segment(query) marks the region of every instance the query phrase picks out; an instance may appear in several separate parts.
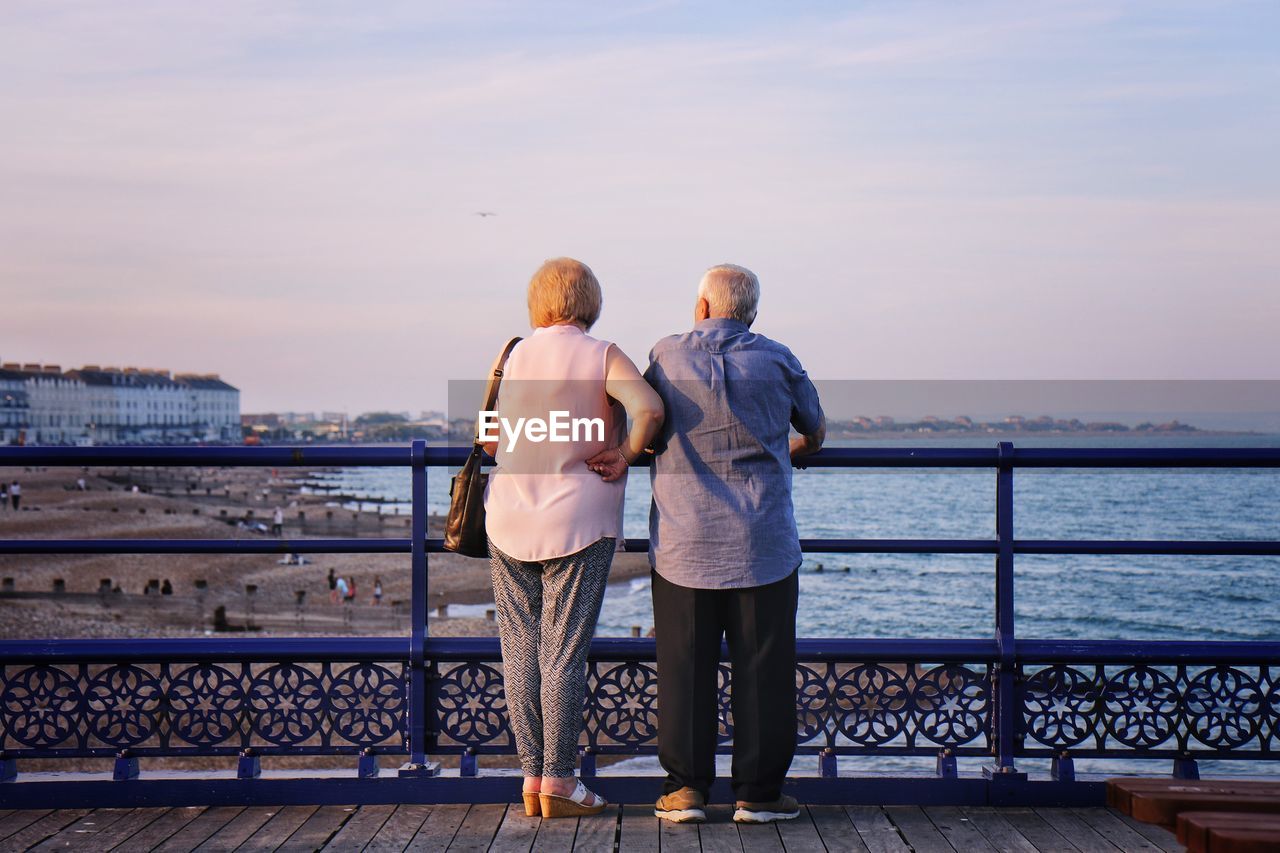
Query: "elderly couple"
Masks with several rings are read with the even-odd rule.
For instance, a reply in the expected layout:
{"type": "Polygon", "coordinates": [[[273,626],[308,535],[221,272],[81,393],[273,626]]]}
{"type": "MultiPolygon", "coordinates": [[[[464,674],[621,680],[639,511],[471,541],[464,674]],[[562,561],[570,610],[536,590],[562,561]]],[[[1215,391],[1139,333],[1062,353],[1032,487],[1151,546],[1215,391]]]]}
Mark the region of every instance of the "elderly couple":
{"type": "Polygon", "coordinates": [[[644,376],[618,347],[587,334],[601,313],[602,291],[592,271],[579,261],[564,258],[547,261],[529,282],[528,305],[533,334],[515,346],[503,368],[498,408],[502,418],[542,417],[554,411],[597,420],[605,427],[570,440],[486,444],[497,460],[484,500],[510,721],[524,776],[523,797],[527,814],[556,817],[598,813],[606,803],[573,776],[583,718],[588,649],[599,615],[613,555],[620,536],[626,470],[642,453],[653,453],[650,562],[657,648],[660,763],[668,774],[654,812],[659,818],[681,822],[705,821],[705,803],[714,779],[718,726],[718,669],[722,639],[727,639],[733,670],[734,751],[732,769],[737,822],[766,822],[797,817],[799,805],[781,789],[795,750],[795,623],[801,555],[791,499],[791,460],[821,448],[826,425],[816,390],[795,356],[785,346],[750,331],[759,298],[758,278],[746,268],[725,264],[708,269],[698,288],[692,331],[658,341],[644,376]]]}

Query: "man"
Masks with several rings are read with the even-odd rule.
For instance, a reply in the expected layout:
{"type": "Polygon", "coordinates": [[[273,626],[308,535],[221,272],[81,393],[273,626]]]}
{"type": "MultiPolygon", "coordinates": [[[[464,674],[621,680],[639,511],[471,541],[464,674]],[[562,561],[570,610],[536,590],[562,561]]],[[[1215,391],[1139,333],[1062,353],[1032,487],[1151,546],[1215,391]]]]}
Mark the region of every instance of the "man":
{"type": "Polygon", "coordinates": [[[669,821],[704,821],[706,800],[714,778],[718,725],[717,678],[722,637],[727,639],[733,668],[732,703],[734,722],[732,784],[737,802],[735,822],[767,822],[798,817],[798,803],[781,790],[796,747],[795,625],[801,555],[791,496],[792,460],[821,448],[826,427],[817,392],[797,359],[785,346],[750,331],[759,299],[759,279],[748,269],[727,264],[708,269],[699,286],[692,332],[663,339],[653,348],[646,376],[666,405],[666,419],[651,472],[653,497],[650,520],[652,581],[658,661],[659,758],[668,775],[654,814],[669,821]]]}

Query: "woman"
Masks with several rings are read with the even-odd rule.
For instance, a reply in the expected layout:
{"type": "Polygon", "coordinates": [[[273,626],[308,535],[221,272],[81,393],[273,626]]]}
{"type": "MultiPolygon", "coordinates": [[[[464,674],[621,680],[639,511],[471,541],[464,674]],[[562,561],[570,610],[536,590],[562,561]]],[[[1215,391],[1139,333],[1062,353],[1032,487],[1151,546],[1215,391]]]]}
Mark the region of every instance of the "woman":
{"type": "Polygon", "coordinates": [[[556,412],[584,425],[555,439],[553,431],[512,429],[484,447],[497,461],[484,498],[509,717],[524,776],[523,794],[526,813],[551,818],[599,813],[607,804],[574,777],[586,684],[586,658],[600,610],[612,557],[620,535],[626,469],[649,445],[663,420],[663,405],[629,358],[615,346],[586,334],[600,314],[602,295],[593,271],[577,260],[561,258],[547,261],[534,275],[527,290],[532,335],[510,351],[499,392],[499,417],[513,425],[519,418],[553,420],[556,412]]]}

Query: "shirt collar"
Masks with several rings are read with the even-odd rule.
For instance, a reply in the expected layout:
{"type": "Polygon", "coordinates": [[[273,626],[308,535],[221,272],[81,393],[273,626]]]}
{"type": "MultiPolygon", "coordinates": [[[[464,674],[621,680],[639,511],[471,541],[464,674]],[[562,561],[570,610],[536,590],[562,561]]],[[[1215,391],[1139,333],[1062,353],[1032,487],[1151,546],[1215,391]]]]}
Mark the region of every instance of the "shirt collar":
{"type": "Polygon", "coordinates": [[[739,320],[731,318],[708,318],[696,322],[695,329],[699,331],[704,331],[718,329],[722,329],[730,331],[745,332],[749,332],[749,327],[744,323],[739,320]]]}
{"type": "Polygon", "coordinates": [[[577,334],[582,335],[586,333],[578,326],[573,324],[557,324],[549,326],[538,327],[533,330],[533,334],[536,335],[547,333],[556,334],[577,334]]]}

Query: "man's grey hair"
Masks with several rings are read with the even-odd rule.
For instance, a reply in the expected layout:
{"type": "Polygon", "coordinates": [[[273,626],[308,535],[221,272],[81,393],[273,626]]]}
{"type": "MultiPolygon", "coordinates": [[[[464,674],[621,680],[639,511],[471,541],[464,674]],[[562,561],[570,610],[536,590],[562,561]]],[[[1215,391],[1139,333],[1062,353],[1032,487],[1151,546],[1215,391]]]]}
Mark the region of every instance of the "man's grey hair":
{"type": "Polygon", "coordinates": [[[758,307],[760,288],[758,277],[750,270],[734,264],[719,264],[707,270],[701,280],[698,291],[699,297],[707,299],[713,316],[726,316],[750,325],[755,319],[758,307]]]}

